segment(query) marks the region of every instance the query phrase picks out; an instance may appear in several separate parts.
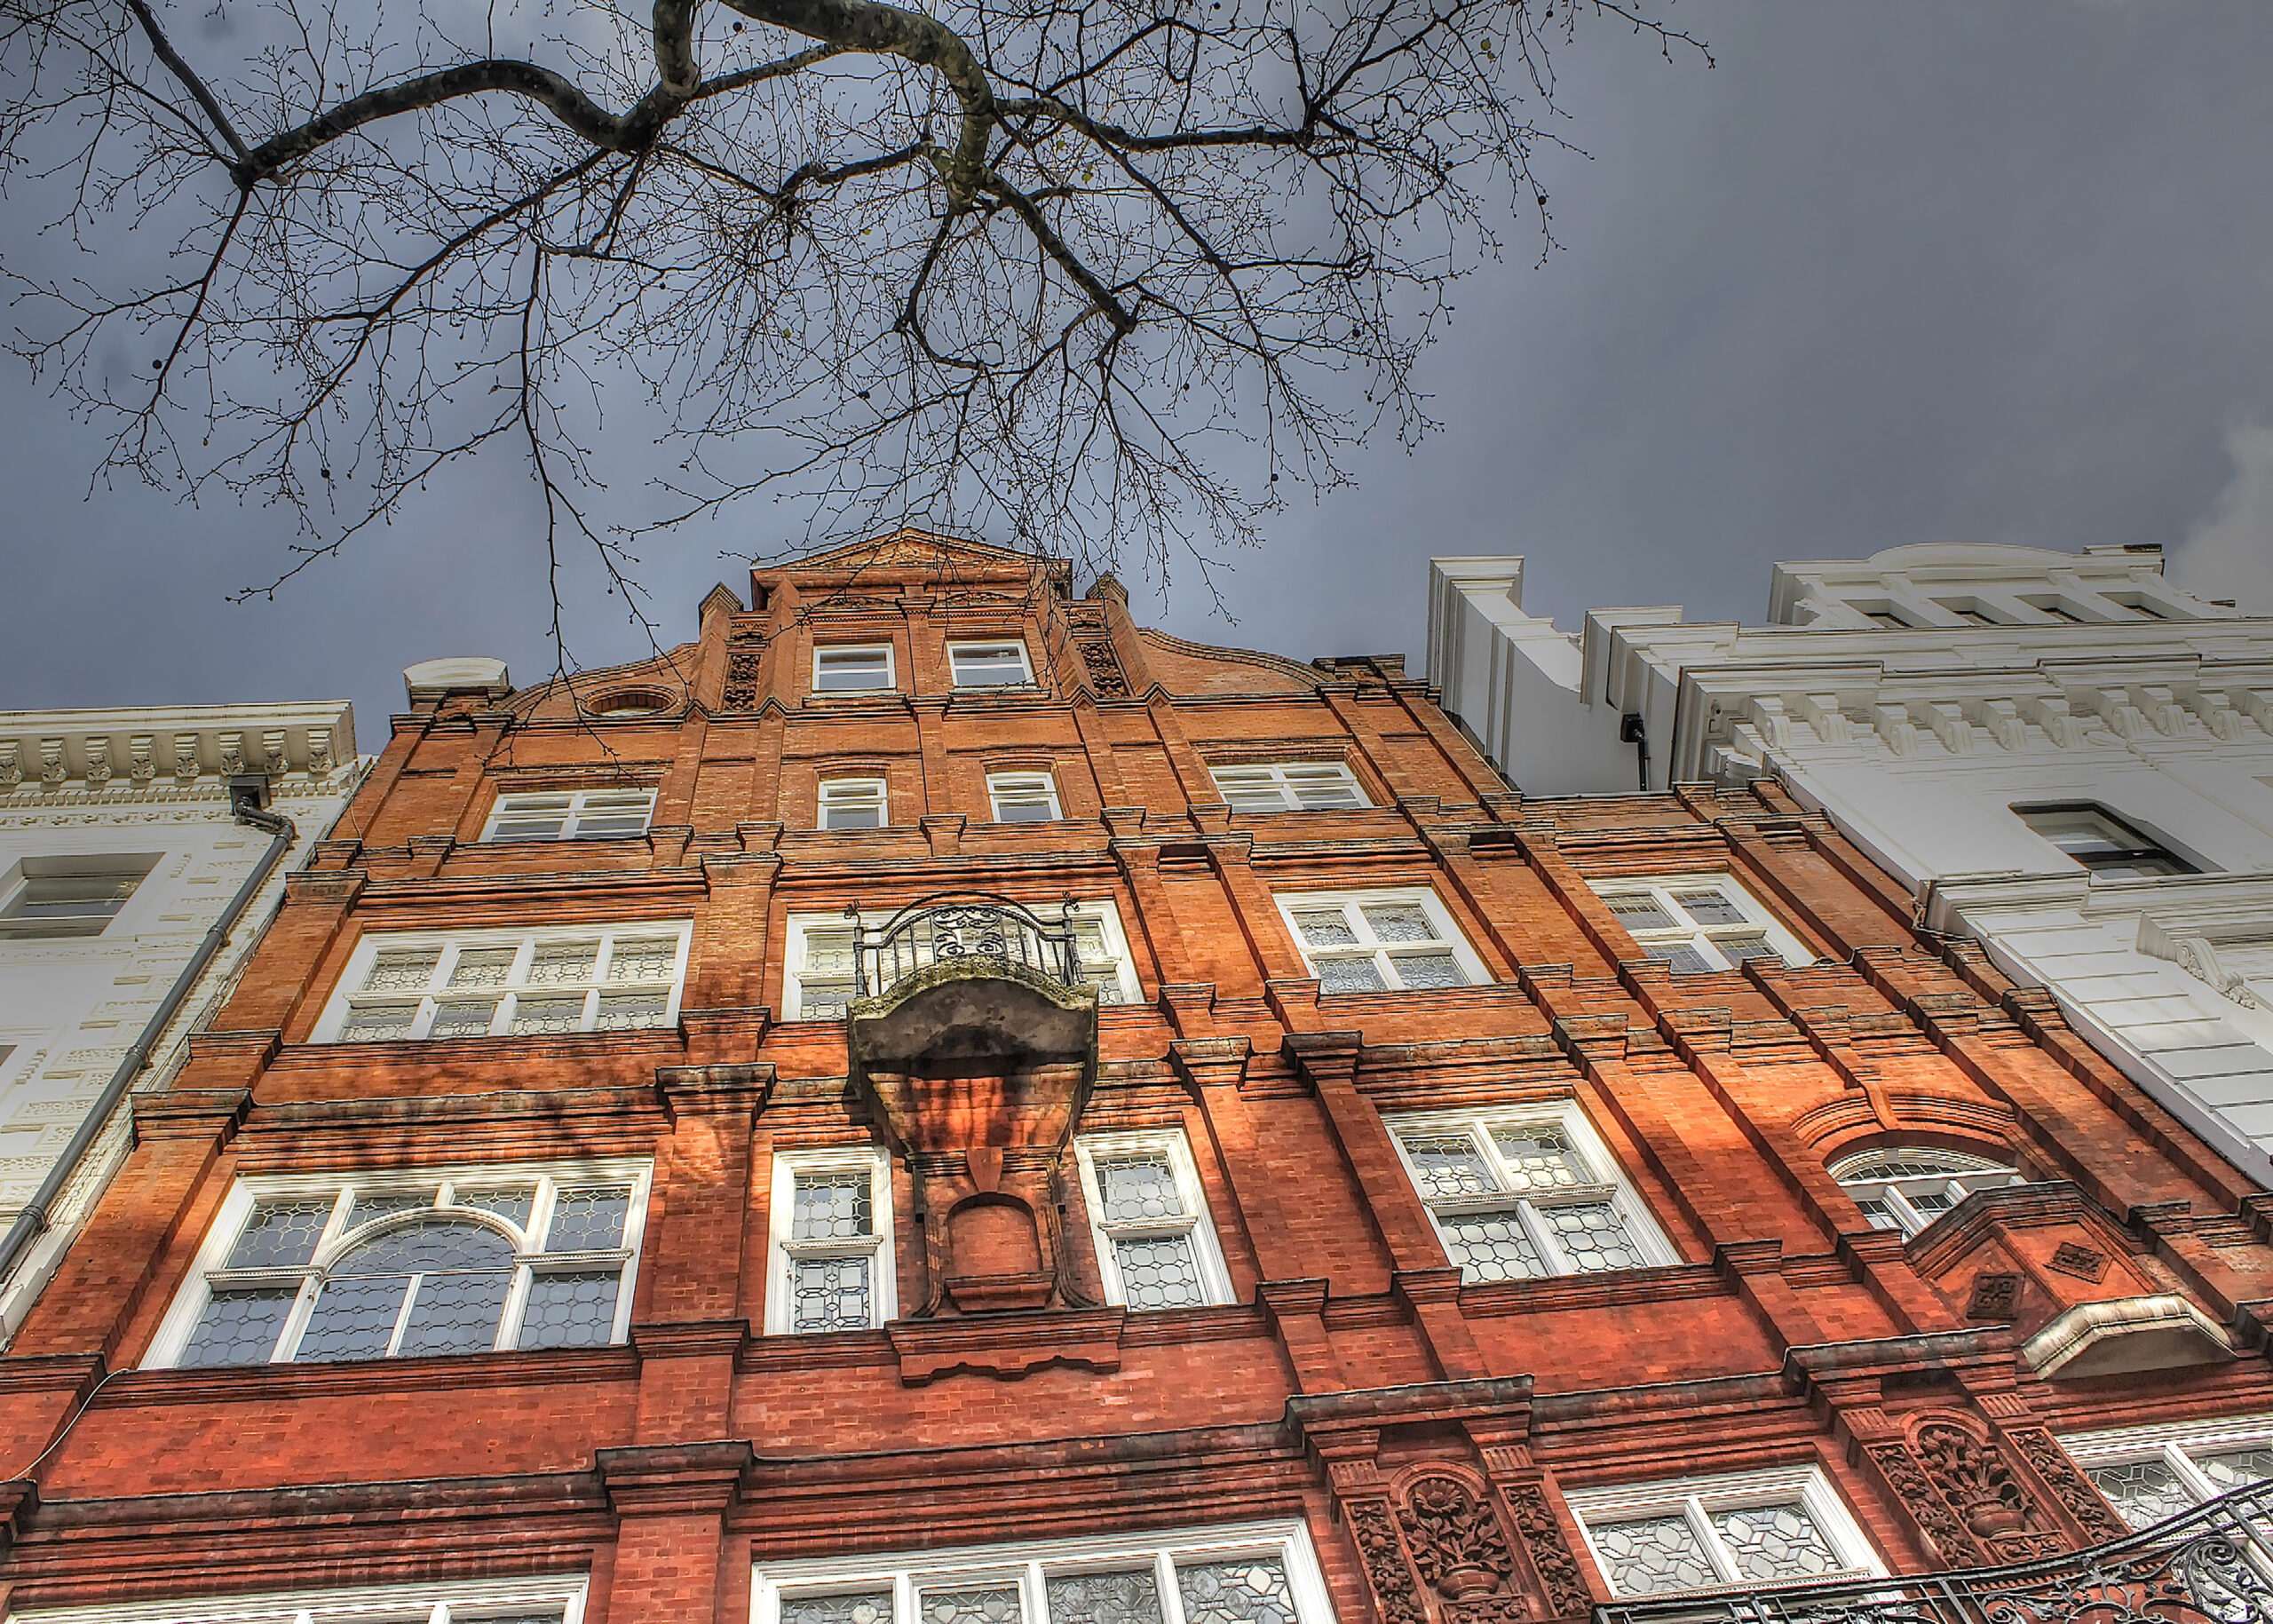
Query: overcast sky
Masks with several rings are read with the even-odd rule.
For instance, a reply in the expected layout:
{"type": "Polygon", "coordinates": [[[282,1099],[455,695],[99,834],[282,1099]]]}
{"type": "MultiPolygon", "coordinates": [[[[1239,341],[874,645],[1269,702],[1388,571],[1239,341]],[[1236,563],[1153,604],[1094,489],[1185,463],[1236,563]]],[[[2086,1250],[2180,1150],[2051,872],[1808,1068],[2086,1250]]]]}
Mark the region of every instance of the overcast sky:
{"type": "MultiPolygon", "coordinates": [[[[1410,456],[1390,448],[1362,461],[1363,489],[1285,516],[1269,549],[1243,556],[1227,592],[1236,627],[1182,581],[1146,614],[1184,636],[1311,655],[1422,649],[1427,558],[1437,553],[1524,551],[1530,605],[1572,627],[1590,606],[1681,602],[1693,618],[1758,618],[1775,559],[1854,557],[1907,542],[1988,541],[2054,547],[2159,542],[2182,582],[2273,609],[2273,5],[2261,0],[1683,0],[1674,17],[1708,40],[1719,66],[1665,60],[1604,32],[1563,62],[1571,136],[1592,155],[1547,161],[1564,250],[1535,268],[1525,246],[1459,294],[1459,322],[1422,375],[1447,430],[1410,456]]],[[[527,678],[549,669],[534,495],[519,464],[478,470],[268,601],[231,606],[227,591],[275,573],[292,531],[281,515],[222,505],[191,510],[139,489],[87,490],[98,449],[17,372],[1,373],[0,709],[348,696],[365,749],[381,743],[405,663],[445,654],[495,654],[527,678]]],[[[715,580],[747,581],[718,551],[772,551],[788,540],[754,504],[728,528],[654,546],[645,566],[667,638],[692,636],[694,604],[715,580]]],[[[589,666],[639,657],[645,643],[604,598],[572,604],[572,650],[589,666]]]]}

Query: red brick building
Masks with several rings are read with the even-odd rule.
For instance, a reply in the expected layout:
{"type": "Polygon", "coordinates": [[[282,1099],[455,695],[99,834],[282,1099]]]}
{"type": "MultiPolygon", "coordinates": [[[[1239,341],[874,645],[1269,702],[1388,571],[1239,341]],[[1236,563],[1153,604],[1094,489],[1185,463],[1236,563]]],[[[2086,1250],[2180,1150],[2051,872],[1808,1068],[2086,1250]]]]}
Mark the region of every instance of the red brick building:
{"type": "Polygon", "coordinates": [[[0,1366],[0,1573],[9,1619],[751,1624],[1513,1624],[1704,1592],[1992,1565],[2083,1549],[2273,1474],[2273,1399],[2257,1306],[2273,1293],[2264,1199],[1968,947],[1913,931],[1906,899],[1774,789],[1529,803],[1506,788],[1394,658],[1296,661],[1140,631],[1110,581],[1077,598],[1063,566],[914,534],[819,557],[704,600],[698,639],[648,662],[512,693],[476,661],[413,669],[412,709],[172,1090],[140,1102],[137,1148],[0,1366]]]}

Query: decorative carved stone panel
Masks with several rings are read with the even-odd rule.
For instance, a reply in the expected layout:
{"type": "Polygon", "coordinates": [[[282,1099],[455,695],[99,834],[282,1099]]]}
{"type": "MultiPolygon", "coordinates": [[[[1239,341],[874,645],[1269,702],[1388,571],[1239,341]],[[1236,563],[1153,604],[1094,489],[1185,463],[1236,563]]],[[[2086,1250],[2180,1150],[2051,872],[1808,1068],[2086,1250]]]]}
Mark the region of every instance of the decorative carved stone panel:
{"type": "Polygon", "coordinates": [[[1489,1505],[1457,1477],[1431,1474],[1416,1477],[1406,1488],[1398,1509],[1399,1522],[1421,1576],[1446,1601],[1463,1601],[1507,1588],[1515,1568],[1507,1544],[1489,1505]]]}
{"type": "Polygon", "coordinates": [[[1077,639],[1076,646],[1082,661],[1087,680],[1093,693],[1099,698],[1124,698],[1129,695],[1129,684],[1109,641],[1102,638],[1085,637],[1077,639]]]}
{"type": "Polygon", "coordinates": [[[1430,1624],[1422,1599],[1419,1581],[1399,1539],[1395,1518],[1386,1498],[1343,1498],[1340,1508],[1358,1554],[1382,1624],[1430,1624]]]}
{"type": "Polygon", "coordinates": [[[2055,1519],[2031,1500],[2028,1491],[1979,1422],[1954,1412],[1928,1412],[1910,1422],[1905,1441],[1873,1444],[1865,1451],[1902,1505],[1944,1559],[1955,1566],[2017,1561],[2061,1552],[2069,1547],[2055,1519]]]}
{"type": "Polygon", "coordinates": [[[1585,1612],[1592,1605],[1592,1596],[1583,1573],[1556,1516],[1543,1481],[1532,1480],[1502,1484],[1499,1491],[1510,1522],[1543,1588],[1553,1614],[1566,1617],[1585,1612]]]}
{"type": "Polygon", "coordinates": [[[2006,1438],[2093,1542],[2125,1537],[2130,1531],[2080,1469],[2048,1431],[2038,1427],[2007,1430],[2006,1438]]]}

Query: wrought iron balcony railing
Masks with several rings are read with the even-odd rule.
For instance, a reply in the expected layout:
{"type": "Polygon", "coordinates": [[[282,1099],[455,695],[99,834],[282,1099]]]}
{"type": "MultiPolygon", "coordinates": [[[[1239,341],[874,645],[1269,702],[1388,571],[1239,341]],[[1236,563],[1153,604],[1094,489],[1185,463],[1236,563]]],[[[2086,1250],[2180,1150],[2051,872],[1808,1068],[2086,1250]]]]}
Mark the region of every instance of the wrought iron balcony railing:
{"type": "Polygon", "coordinates": [[[2238,1489],[2139,1533],[2089,1549],[2021,1564],[1920,1575],[1755,1590],[1638,1599],[1596,1605],[1596,1624],[2273,1624],[2273,1481],[2238,1489]]]}
{"type": "Polygon", "coordinates": [[[983,893],[951,892],[927,897],[904,907],[878,927],[859,923],[857,909],[847,910],[855,919],[853,963],[856,997],[886,993],[906,978],[939,964],[962,964],[978,972],[994,963],[1017,965],[1071,988],[1089,985],[1080,951],[1073,902],[1064,902],[1055,923],[1010,899],[983,893]]]}

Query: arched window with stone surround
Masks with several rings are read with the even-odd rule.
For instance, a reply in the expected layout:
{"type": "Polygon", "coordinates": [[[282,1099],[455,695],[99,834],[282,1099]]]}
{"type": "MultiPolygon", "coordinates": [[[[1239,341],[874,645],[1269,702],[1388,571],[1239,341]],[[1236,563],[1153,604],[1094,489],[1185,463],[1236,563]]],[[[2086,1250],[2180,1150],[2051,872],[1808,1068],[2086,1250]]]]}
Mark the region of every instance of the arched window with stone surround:
{"type": "Polygon", "coordinates": [[[1851,1195],[1873,1226],[1913,1236],[1975,1191],[2024,1182],[2015,1167],[1962,1153],[1915,1145],[1872,1150],[1835,1161],[1830,1169],[1834,1179],[1851,1195]]]}

